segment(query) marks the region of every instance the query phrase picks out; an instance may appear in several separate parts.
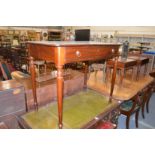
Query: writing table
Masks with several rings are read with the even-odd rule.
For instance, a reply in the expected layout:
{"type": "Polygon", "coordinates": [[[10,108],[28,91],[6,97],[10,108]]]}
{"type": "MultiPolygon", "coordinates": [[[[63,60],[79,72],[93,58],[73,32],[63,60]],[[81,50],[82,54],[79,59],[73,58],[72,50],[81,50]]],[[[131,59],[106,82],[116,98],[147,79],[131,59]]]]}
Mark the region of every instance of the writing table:
{"type": "MultiPolygon", "coordinates": [[[[86,89],[87,83],[87,75],[88,67],[87,62],[93,60],[108,59],[108,58],[116,56],[118,54],[118,50],[121,44],[117,43],[111,43],[91,42],[80,42],[72,41],[74,42],[59,41],[53,42],[55,41],[31,41],[27,43],[29,55],[31,56],[30,59],[30,69],[32,80],[32,85],[34,98],[34,102],[37,108],[37,104],[36,87],[35,78],[35,72],[34,67],[33,58],[38,59],[42,59],[47,61],[51,61],[56,64],[55,65],[57,69],[57,92],[58,112],[58,116],[59,128],[62,128],[62,120],[63,100],[63,66],[68,63],[83,61],[86,62],[85,68],[84,81],[84,86],[86,89]]],[[[110,96],[111,98],[113,92],[115,80],[116,73],[114,70],[110,92],[110,96]]],[[[117,62],[115,65],[116,66],[117,62]]]]}

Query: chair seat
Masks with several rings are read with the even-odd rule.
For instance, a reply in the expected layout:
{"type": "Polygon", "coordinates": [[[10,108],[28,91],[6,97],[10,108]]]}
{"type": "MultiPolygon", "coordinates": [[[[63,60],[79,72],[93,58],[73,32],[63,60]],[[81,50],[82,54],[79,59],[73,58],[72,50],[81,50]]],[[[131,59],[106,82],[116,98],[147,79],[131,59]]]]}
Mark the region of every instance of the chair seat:
{"type": "Polygon", "coordinates": [[[110,123],[112,122],[106,121],[108,122],[103,122],[99,124],[96,128],[97,129],[112,129],[116,128],[116,124],[110,123]]]}
{"type": "MultiPolygon", "coordinates": [[[[132,100],[128,100],[130,101],[126,101],[121,104],[120,109],[126,111],[127,111],[131,110],[132,106],[133,106],[133,104],[132,100]]],[[[139,107],[137,104],[134,110],[138,109],[139,107]]]]}
{"type": "Polygon", "coordinates": [[[121,110],[129,111],[132,107],[133,106],[133,102],[130,100],[128,101],[126,101],[121,104],[121,107],[120,105],[121,110]]]}

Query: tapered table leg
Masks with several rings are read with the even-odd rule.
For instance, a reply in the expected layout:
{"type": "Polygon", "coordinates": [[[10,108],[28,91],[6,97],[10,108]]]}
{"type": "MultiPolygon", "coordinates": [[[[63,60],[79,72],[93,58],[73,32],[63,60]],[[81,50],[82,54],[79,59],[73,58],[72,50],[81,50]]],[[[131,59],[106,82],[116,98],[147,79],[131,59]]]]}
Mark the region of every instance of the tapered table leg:
{"type": "Polygon", "coordinates": [[[63,104],[63,89],[64,85],[63,70],[63,66],[57,66],[57,96],[58,108],[58,112],[59,122],[58,123],[59,129],[62,129],[63,128],[62,119],[63,104]]]}
{"type": "Polygon", "coordinates": [[[32,89],[34,101],[34,105],[36,109],[37,111],[38,109],[38,105],[36,91],[36,83],[35,79],[36,77],[35,72],[34,61],[33,57],[30,57],[29,60],[29,67],[31,76],[32,84],[32,89]]]}
{"type": "Polygon", "coordinates": [[[84,71],[84,89],[88,88],[87,87],[87,80],[88,68],[88,62],[85,62],[84,71]]]}
{"type": "Polygon", "coordinates": [[[116,74],[117,68],[118,57],[117,57],[114,64],[114,69],[113,70],[111,82],[111,86],[110,93],[109,102],[111,102],[114,88],[116,78],[116,74]]]}

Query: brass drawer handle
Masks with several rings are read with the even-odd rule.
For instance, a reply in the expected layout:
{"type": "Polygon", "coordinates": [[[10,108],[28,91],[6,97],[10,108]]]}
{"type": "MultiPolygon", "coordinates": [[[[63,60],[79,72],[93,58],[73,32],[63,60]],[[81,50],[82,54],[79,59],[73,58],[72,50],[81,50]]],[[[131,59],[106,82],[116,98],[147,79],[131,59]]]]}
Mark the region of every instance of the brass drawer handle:
{"type": "Polygon", "coordinates": [[[78,57],[82,56],[81,55],[80,51],[76,51],[76,56],[78,57]]]}
{"type": "Polygon", "coordinates": [[[112,54],[116,53],[115,52],[115,49],[112,49],[112,54]]]}

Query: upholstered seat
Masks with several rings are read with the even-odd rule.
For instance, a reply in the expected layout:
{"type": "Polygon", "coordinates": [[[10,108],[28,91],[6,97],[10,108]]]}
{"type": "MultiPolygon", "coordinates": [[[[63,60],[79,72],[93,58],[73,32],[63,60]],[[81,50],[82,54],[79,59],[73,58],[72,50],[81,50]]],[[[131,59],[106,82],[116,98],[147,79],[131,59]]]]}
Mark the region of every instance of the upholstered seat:
{"type": "Polygon", "coordinates": [[[127,130],[129,128],[130,116],[133,114],[135,114],[135,122],[137,129],[138,127],[138,123],[139,111],[141,107],[141,102],[139,94],[136,94],[134,97],[127,101],[124,101],[120,107],[120,110],[121,114],[125,115],[126,117],[126,126],[127,130]]]}
{"type": "Polygon", "coordinates": [[[102,122],[95,128],[98,129],[113,129],[117,127],[116,124],[112,123],[108,121],[104,122],[102,122]]]}
{"type": "MultiPolygon", "coordinates": [[[[120,108],[123,110],[128,111],[132,109],[133,105],[133,101],[131,100],[127,101],[126,101],[121,104],[120,108]]],[[[138,107],[140,106],[136,105],[135,109],[140,108],[138,107]]]]}

